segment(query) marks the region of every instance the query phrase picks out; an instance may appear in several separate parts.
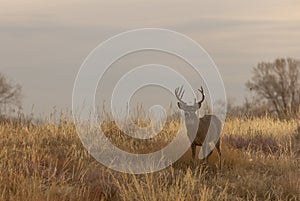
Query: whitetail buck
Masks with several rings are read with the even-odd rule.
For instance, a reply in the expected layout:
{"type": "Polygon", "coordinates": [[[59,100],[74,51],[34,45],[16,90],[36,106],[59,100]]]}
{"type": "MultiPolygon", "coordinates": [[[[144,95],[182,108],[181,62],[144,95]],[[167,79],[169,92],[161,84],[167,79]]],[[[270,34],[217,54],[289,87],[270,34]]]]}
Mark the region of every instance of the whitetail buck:
{"type": "Polygon", "coordinates": [[[201,106],[205,98],[205,95],[202,87],[197,90],[202,94],[202,98],[200,101],[196,102],[192,105],[186,105],[188,104],[181,100],[184,94],[183,86],[182,86],[175,89],[175,95],[178,100],[178,107],[184,111],[186,128],[187,130],[187,134],[190,140],[191,144],[192,154],[193,160],[195,160],[196,146],[202,146],[202,153],[204,157],[204,162],[206,163],[208,158],[212,153],[212,149],[209,149],[210,153],[206,154],[207,149],[208,148],[204,146],[209,146],[213,143],[218,153],[219,159],[219,167],[221,170],[221,159],[220,140],[220,136],[222,127],[222,123],[218,117],[214,115],[205,115],[204,117],[200,118],[197,117],[196,112],[201,106]],[[217,143],[213,141],[217,139],[217,143]],[[195,135],[196,132],[196,137],[195,135]]]}

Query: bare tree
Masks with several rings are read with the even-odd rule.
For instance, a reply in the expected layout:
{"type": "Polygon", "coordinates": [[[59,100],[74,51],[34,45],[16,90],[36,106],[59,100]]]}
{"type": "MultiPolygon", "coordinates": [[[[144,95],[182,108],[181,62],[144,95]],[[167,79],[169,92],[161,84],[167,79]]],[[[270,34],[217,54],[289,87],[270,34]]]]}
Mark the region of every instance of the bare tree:
{"type": "Polygon", "coordinates": [[[21,106],[21,86],[17,84],[13,84],[7,80],[7,79],[4,75],[0,73],[0,115],[2,111],[6,112],[7,108],[11,107],[12,106],[17,106],[17,107],[21,106]]]}
{"type": "Polygon", "coordinates": [[[247,82],[246,85],[249,89],[253,91],[261,98],[265,99],[272,105],[273,109],[277,114],[281,118],[292,116],[297,114],[299,110],[300,98],[300,61],[290,58],[280,58],[282,59],[277,59],[273,62],[260,62],[257,66],[253,68],[253,75],[250,81],[247,82]]]}

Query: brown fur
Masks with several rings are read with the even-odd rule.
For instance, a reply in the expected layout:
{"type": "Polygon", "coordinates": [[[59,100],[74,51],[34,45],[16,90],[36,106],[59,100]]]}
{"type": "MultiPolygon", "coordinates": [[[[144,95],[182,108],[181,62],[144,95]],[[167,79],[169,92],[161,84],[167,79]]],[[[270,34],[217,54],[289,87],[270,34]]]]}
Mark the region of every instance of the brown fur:
{"type": "MultiPolygon", "coordinates": [[[[200,120],[199,123],[197,133],[195,138],[193,141],[191,146],[193,159],[195,159],[196,150],[196,146],[203,146],[204,141],[208,133],[208,130],[211,125],[211,127],[212,132],[213,132],[217,135],[220,135],[221,133],[222,124],[220,120],[214,115],[205,115],[205,116],[199,119],[200,120]]],[[[221,157],[220,140],[219,136],[218,136],[218,140],[215,144],[215,147],[217,151],[219,158],[219,166],[221,170],[221,157]]],[[[205,161],[206,163],[208,159],[212,152],[210,152],[205,159],[205,161]]],[[[188,136],[191,138],[188,132],[188,136]]],[[[203,151],[206,149],[202,149],[203,151]]],[[[204,153],[203,153],[204,155],[206,154],[204,153]]]]}

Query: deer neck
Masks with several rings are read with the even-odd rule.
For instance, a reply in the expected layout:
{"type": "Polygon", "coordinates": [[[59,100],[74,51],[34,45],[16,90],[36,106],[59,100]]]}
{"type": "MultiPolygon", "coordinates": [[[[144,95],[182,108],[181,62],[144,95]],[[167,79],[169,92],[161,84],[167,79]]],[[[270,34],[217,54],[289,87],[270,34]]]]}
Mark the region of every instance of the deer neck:
{"type": "Polygon", "coordinates": [[[189,116],[189,117],[185,119],[185,122],[188,135],[191,134],[195,134],[197,132],[199,124],[199,120],[200,121],[196,114],[192,114],[190,115],[189,116]]]}

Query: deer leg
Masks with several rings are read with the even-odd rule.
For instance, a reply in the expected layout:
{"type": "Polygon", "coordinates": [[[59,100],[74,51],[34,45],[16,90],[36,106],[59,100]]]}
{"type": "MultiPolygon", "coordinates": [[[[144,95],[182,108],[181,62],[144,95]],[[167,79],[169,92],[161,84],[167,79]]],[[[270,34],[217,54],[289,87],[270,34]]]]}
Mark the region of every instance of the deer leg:
{"type": "Polygon", "coordinates": [[[205,163],[207,163],[208,159],[211,155],[213,152],[214,151],[210,151],[210,153],[206,156],[204,160],[205,160],[205,163]]]}
{"type": "Polygon", "coordinates": [[[204,162],[202,163],[207,164],[208,158],[211,154],[211,151],[207,156],[206,154],[207,150],[205,149],[207,149],[206,145],[207,146],[206,144],[202,144],[201,148],[203,160],[204,162]]]}
{"type": "Polygon", "coordinates": [[[222,163],[221,165],[222,157],[220,146],[220,141],[218,141],[216,145],[216,147],[219,159],[219,168],[221,171],[221,167],[222,163]]]}
{"type": "Polygon", "coordinates": [[[196,163],[195,159],[196,151],[196,145],[194,144],[191,145],[192,155],[192,163],[191,164],[194,169],[196,163]]]}
{"type": "Polygon", "coordinates": [[[192,156],[193,162],[195,160],[196,150],[196,145],[194,144],[191,145],[192,152],[192,156]]]}

